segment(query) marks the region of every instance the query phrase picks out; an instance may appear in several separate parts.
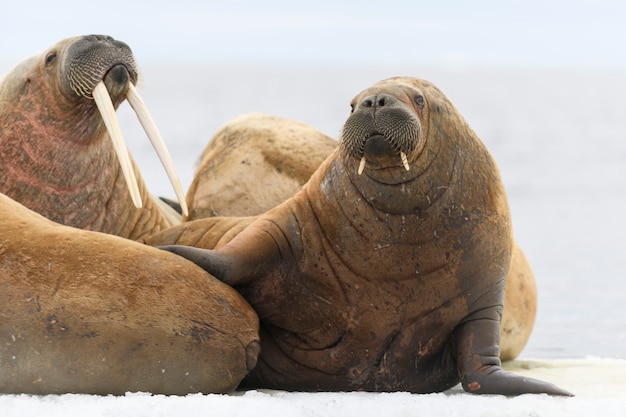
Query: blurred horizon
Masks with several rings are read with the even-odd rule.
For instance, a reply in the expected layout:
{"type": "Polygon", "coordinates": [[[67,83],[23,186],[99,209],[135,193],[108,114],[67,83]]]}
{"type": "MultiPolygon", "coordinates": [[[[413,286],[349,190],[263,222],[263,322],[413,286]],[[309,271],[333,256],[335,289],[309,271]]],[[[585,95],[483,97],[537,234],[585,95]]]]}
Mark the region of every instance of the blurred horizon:
{"type": "Polygon", "coordinates": [[[106,34],[126,42],[133,50],[140,64],[155,63],[188,63],[343,66],[350,65],[420,65],[450,69],[493,69],[626,70],[626,55],[617,48],[626,42],[626,4],[615,0],[566,0],[513,2],[492,0],[479,0],[470,3],[454,0],[432,1],[390,0],[383,4],[373,1],[335,1],[323,0],[313,3],[302,3],[279,0],[260,2],[244,0],[198,2],[194,0],[135,2],[110,1],[105,4],[92,5],[78,0],[57,0],[53,2],[13,2],[3,5],[3,23],[0,27],[0,37],[3,41],[0,69],[4,73],[26,57],[39,53],[63,38],[92,33],[106,34]]]}

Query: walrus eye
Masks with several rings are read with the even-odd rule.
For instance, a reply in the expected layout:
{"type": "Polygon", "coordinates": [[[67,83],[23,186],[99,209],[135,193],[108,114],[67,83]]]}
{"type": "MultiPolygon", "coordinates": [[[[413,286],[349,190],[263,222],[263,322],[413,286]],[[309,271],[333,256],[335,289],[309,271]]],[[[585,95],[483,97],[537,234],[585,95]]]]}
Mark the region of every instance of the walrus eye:
{"type": "Polygon", "coordinates": [[[49,66],[51,64],[55,61],[57,57],[57,53],[55,52],[50,52],[46,57],[45,62],[45,66],[49,66]]]}
{"type": "Polygon", "coordinates": [[[424,97],[421,95],[416,95],[414,98],[415,103],[419,106],[419,107],[421,110],[424,106],[424,97]]]}

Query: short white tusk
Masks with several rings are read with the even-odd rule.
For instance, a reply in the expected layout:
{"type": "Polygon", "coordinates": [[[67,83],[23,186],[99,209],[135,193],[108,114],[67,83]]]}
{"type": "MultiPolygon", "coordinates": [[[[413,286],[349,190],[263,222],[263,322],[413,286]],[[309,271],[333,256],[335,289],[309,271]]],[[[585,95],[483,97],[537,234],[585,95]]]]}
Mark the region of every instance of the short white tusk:
{"type": "Polygon", "coordinates": [[[134,85],[129,84],[127,98],[129,103],[137,115],[139,120],[151,142],[165,169],[172,185],[181,207],[183,215],[188,216],[188,209],[184,192],[172,160],[160,133],[154,121],[145,104],[138,93],[134,85]]]}
{"type": "Polygon", "coordinates": [[[101,80],[94,88],[92,94],[98,109],[102,117],[113,144],[114,149],[116,153],[134,205],[138,208],[142,208],[142,201],[136,178],[130,158],[129,153],[124,141],[114,107],[106,87],[101,80]]]}
{"type": "Polygon", "coordinates": [[[360,163],[358,169],[358,175],[360,175],[363,173],[366,163],[366,159],[364,155],[360,161],[360,163]]]}
{"type": "Polygon", "coordinates": [[[400,152],[401,159],[404,167],[407,170],[405,171],[409,171],[410,170],[410,166],[409,166],[407,157],[405,153],[404,152],[400,152]]]}

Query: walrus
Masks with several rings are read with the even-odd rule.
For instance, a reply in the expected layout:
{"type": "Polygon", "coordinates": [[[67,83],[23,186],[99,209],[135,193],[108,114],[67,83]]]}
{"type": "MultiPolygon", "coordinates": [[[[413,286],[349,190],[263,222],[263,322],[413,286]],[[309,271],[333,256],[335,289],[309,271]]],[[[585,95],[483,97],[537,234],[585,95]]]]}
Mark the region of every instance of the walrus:
{"type": "Polygon", "coordinates": [[[113,234],[134,240],[177,223],[181,220],[172,212],[164,212],[165,206],[150,196],[124,143],[114,110],[126,98],[136,111],[169,175],[184,212],[187,208],[182,189],[169,155],[157,128],[135,87],[139,74],[132,51],[125,43],[103,35],[90,35],[64,39],[42,53],[25,60],[0,80],[0,192],[54,221],[70,226],[113,234]]]}
{"type": "Polygon", "coordinates": [[[187,204],[190,208],[189,215],[182,217],[184,221],[217,216],[250,216],[263,213],[295,194],[308,180],[321,163],[337,146],[337,141],[307,124],[282,117],[263,113],[247,113],[239,116],[222,126],[211,138],[202,153],[196,173],[186,195],[187,204]]]}
{"type": "Polygon", "coordinates": [[[258,313],[261,321],[261,351],[257,365],[246,377],[241,386],[294,390],[329,390],[406,391],[420,393],[444,391],[460,382],[466,391],[479,394],[501,394],[546,393],[556,395],[572,395],[550,383],[518,376],[501,369],[499,355],[499,329],[513,242],[511,222],[506,196],[497,166],[487,149],[446,96],[430,82],[410,77],[397,77],[378,82],[357,95],[351,103],[352,111],[342,129],[339,148],[326,159],[298,194],[254,220],[223,247],[213,250],[174,245],[161,247],[191,260],[219,279],[237,289],[258,313]]]}
{"type": "MultiPolygon", "coordinates": [[[[299,191],[315,171],[337,146],[337,141],[305,123],[274,115],[262,113],[250,113],[239,116],[223,125],[211,138],[201,156],[199,165],[186,197],[190,213],[183,223],[148,236],[143,241],[154,246],[178,244],[210,249],[220,248],[252,221],[251,216],[258,216],[291,197],[299,191]],[[217,216],[226,218],[192,221],[217,216]],[[247,217],[237,221],[233,216],[247,217]]],[[[532,332],[537,308],[537,292],[533,271],[521,248],[514,242],[505,291],[505,301],[500,326],[500,356],[502,360],[512,360],[522,352],[532,332]]]]}
{"type": "Polygon", "coordinates": [[[122,395],[130,391],[173,394],[229,392],[235,389],[248,371],[254,367],[259,349],[258,318],[247,302],[233,289],[217,280],[192,263],[172,254],[116,236],[73,228],[54,223],[0,193],[0,368],[0,392],[42,394],[78,393],[122,395]]]}

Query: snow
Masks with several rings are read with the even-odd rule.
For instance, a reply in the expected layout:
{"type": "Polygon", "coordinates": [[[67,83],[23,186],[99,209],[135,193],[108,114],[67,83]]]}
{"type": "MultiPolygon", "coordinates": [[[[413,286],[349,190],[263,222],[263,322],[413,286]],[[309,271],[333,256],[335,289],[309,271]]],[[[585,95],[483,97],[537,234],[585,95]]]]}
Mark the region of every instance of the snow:
{"type": "Polygon", "coordinates": [[[527,361],[517,362],[513,367],[521,374],[547,379],[577,393],[576,397],[552,397],[545,395],[524,395],[517,397],[491,396],[481,396],[464,393],[459,386],[444,393],[427,394],[346,392],[342,393],[299,393],[280,391],[256,390],[225,395],[220,394],[176,396],[151,395],[146,393],[128,393],[123,396],[96,396],[71,394],[41,396],[19,395],[0,395],[0,408],[2,417],[25,417],[32,416],[61,417],[84,416],[96,417],[113,416],[153,417],[164,416],[254,416],[290,417],[339,416],[343,417],[392,416],[444,416],[449,417],[534,416],[567,417],[604,415],[613,417],[626,416],[626,361],[594,358],[575,360],[527,361]]]}

